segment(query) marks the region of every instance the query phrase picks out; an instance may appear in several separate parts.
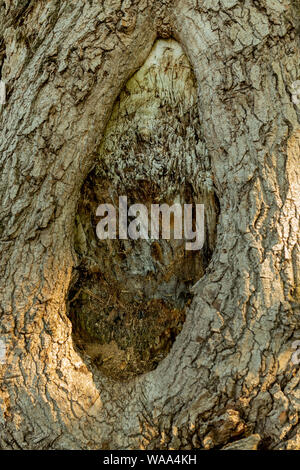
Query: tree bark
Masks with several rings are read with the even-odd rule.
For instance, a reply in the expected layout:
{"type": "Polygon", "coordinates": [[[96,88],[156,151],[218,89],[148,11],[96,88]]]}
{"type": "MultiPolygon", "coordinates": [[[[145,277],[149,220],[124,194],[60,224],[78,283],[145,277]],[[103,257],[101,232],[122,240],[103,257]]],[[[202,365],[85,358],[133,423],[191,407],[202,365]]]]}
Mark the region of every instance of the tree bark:
{"type": "Polygon", "coordinates": [[[294,341],[299,338],[300,262],[299,232],[300,190],[299,149],[300,145],[299,108],[292,100],[291,85],[300,77],[299,58],[299,1],[178,0],[174,2],[142,0],[24,2],[15,0],[2,2],[0,21],[0,59],[2,78],[7,84],[7,103],[0,111],[1,213],[0,226],[1,268],[1,336],[7,347],[6,362],[1,365],[0,418],[0,445],[2,449],[163,449],[220,448],[234,441],[257,443],[268,449],[299,449],[299,368],[291,359],[294,341]],[[157,37],[174,38],[182,46],[194,70],[198,87],[198,106],[205,144],[211,160],[211,172],[220,205],[215,251],[205,274],[194,286],[194,297],[183,328],[167,357],[154,370],[125,383],[112,380],[88,368],[74,348],[71,323],[67,315],[67,299],[73,268],[76,264],[73,235],[75,215],[81,188],[96,159],[98,149],[115,101],[127,81],[144,64],[157,37]]]}

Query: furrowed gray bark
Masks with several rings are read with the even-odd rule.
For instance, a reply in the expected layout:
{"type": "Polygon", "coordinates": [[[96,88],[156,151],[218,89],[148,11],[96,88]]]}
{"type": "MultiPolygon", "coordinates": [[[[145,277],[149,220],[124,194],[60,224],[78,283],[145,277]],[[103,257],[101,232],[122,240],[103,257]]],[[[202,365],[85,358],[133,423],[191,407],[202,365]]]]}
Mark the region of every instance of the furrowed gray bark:
{"type": "Polygon", "coordinates": [[[291,361],[293,342],[299,338],[300,262],[299,241],[300,183],[299,157],[300,153],[299,107],[292,101],[291,86],[299,77],[299,1],[178,0],[174,2],[134,1],[42,1],[4,1],[0,13],[0,63],[2,78],[7,83],[7,103],[0,111],[1,218],[0,223],[1,270],[0,289],[0,333],[7,346],[7,361],[1,365],[0,416],[0,445],[2,449],[115,449],[120,448],[163,449],[220,448],[240,439],[240,448],[299,449],[299,367],[291,361]],[[215,250],[205,274],[194,286],[194,297],[181,333],[177,337],[168,356],[154,370],[125,383],[106,378],[95,368],[88,368],[74,348],[71,323],[67,314],[67,300],[73,267],[78,263],[74,247],[74,223],[81,188],[96,160],[103,135],[115,102],[126,82],[145,62],[157,38],[174,38],[184,50],[197,79],[199,120],[211,165],[211,176],[220,205],[215,250]]]}

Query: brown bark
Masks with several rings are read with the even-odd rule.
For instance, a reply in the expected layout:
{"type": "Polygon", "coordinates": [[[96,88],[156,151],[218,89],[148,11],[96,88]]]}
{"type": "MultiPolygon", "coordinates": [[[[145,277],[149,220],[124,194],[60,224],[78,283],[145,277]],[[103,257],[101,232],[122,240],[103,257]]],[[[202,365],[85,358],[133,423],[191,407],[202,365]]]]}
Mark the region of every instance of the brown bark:
{"type": "Polygon", "coordinates": [[[299,448],[299,369],[291,360],[293,342],[299,337],[299,301],[300,297],[299,244],[300,181],[299,164],[299,108],[291,101],[291,84],[300,77],[298,23],[299,1],[179,0],[175,2],[131,1],[47,1],[26,2],[5,1],[0,14],[0,58],[2,62],[2,78],[7,84],[7,103],[0,112],[1,276],[1,336],[7,343],[7,361],[1,366],[0,419],[0,444],[3,449],[122,448],[219,448],[235,440],[258,434],[266,448],[299,448]],[[89,370],[74,349],[66,305],[72,270],[77,261],[73,246],[74,221],[81,187],[92,167],[115,101],[125,83],[147,58],[157,37],[173,37],[182,45],[197,78],[199,116],[211,164],[211,172],[220,204],[220,213],[215,251],[205,274],[194,287],[195,294],[184,325],[169,354],[156,369],[125,384],[108,379],[95,369],[89,370]]]}

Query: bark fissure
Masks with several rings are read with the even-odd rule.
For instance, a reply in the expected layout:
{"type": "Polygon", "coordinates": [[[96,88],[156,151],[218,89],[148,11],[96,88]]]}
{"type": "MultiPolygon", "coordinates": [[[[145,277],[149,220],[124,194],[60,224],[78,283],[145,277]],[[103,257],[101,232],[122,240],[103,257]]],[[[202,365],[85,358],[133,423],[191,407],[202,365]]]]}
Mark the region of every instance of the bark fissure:
{"type": "Polygon", "coordinates": [[[275,448],[299,448],[299,367],[291,361],[293,341],[299,337],[299,218],[300,208],[299,139],[299,107],[292,100],[291,86],[299,77],[299,22],[295,14],[300,2],[286,0],[270,1],[205,0],[201,2],[184,0],[174,2],[114,1],[101,4],[97,1],[30,2],[25,12],[23,1],[4,2],[0,14],[1,76],[7,84],[8,102],[0,111],[0,160],[1,336],[7,343],[6,363],[1,364],[0,417],[0,447],[5,448],[220,448],[236,439],[245,446],[275,448]],[[100,143],[115,102],[125,84],[147,59],[157,36],[171,36],[183,47],[195,74],[198,88],[198,108],[202,135],[210,158],[212,179],[220,204],[215,250],[205,274],[193,288],[194,296],[181,331],[166,358],[152,371],[123,385],[105,377],[91,364],[90,371],[73,348],[72,326],[67,316],[66,305],[72,270],[78,260],[73,248],[74,221],[81,187],[97,158],[100,143]]]}

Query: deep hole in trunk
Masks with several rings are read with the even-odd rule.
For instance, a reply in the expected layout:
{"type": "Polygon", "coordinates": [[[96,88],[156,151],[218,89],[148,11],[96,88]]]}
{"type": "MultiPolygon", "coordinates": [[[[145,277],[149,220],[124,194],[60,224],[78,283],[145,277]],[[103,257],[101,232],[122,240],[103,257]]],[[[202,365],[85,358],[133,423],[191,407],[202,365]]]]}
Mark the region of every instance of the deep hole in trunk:
{"type": "Polygon", "coordinates": [[[191,301],[190,287],[203,275],[212,255],[216,240],[216,228],[220,205],[215,195],[211,174],[210,160],[203,140],[197,106],[196,82],[189,63],[178,43],[173,40],[159,40],[155,45],[144,66],[129,80],[117,101],[103,139],[96,164],[82,187],[75,223],[74,244],[78,259],[69,293],[69,316],[73,325],[73,339],[78,349],[107,375],[115,379],[126,380],[153,369],[168,353],[185,320],[186,311],[191,301]],[[150,212],[150,204],[205,204],[205,242],[202,250],[186,251],[185,240],[119,240],[99,240],[96,235],[96,226],[100,219],[96,215],[96,208],[101,204],[109,203],[117,207],[119,196],[127,196],[129,206],[136,203],[144,204],[150,212]]]}

